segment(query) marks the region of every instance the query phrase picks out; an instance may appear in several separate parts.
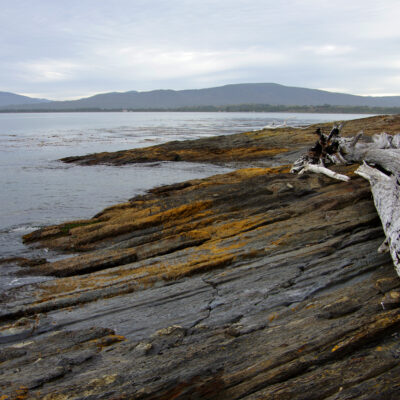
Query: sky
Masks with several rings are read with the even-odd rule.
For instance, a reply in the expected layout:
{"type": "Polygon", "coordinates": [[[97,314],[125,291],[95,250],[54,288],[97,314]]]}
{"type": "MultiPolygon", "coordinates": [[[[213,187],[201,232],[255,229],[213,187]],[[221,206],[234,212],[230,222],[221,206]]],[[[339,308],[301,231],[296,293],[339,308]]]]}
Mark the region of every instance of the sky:
{"type": "Polygon", "coordinates": [[[75,99],[105,92],[134,90],[143,91],[158,89],[195,89],[238,83],[272,82],[290,86],[304,87],[362,95],[400,95],[400,0],[146,0],[0,0],[0,90],[54,100],[75,99]]]}

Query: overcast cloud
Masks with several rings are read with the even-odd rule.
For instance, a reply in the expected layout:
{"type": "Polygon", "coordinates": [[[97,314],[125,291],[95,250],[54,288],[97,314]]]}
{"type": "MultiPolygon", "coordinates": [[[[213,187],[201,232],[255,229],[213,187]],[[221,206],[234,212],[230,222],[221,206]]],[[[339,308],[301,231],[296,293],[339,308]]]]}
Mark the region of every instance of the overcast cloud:
{"type": "Polygon", "coordinates": [[[365,95],[400,95],[400,2],[396,0],[263,0],[165,0],[0,0],[1,9],[0,62],[0,90],[53,99],[71,99],[109,91],[204,88],[232,83],[267,82],[365,95]]]}

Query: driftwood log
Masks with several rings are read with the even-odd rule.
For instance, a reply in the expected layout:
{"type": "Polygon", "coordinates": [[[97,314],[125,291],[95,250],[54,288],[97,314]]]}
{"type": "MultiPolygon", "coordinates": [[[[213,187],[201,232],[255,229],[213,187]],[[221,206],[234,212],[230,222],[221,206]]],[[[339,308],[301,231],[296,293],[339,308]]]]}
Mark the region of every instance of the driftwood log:
{"type": "Polygon", "coordinates": [[[324,134],[319,127],[315,133],[319,136],[314,146],[304,155],[293,164],[291,172],[301,174],[307,171],[324,174],[336,179],[347,181],[351,178],[337,173],[326,167],[335,164],[349,164],[358,163],[362,165],[354,172],[369,181],[375,205],[381,220],[386,239],[379,248],[380,252],[390,251],[391,256],[397,273],[400,277],[400,134],[390,135],[384,133],[372,136],[372,142],[359,141],[363,135],[362,131],[350,139],[339,136],[342,126],[334,126],[329,135],[324,134]]]}

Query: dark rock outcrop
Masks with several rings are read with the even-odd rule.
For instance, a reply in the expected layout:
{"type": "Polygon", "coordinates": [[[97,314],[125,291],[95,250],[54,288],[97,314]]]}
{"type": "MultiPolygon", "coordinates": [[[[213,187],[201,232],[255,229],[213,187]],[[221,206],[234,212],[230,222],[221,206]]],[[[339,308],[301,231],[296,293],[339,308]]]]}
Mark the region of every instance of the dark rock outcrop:
{"type": "MultiPolygon", "coordinates": [[[[275,129],[271,129],[224,136],[220,136],[195,140],[176,141],[150,147],[114,152],[97,153],[88,155],[65,158],[61,160],[68,163],[76,163],[84,165],[103,164],[121,165],[125,164],[160,161],[180,161],[220,163],[237,166],[248,166],[250,162],[256,162],[260,165],[278,165],[291,163],[303,153],[305,147],[309,147],[316,139],[315,131],[317,126],[313,125],[299,129],[290,127],[275,129]]],[[[384,131],[391,133],[400,131],[400,116],[378,116],[345,122],[341,135],[346,136],[351,135],[363,129],[366,136],[384,131]]],[[[327,132],[331,131],[332,123],[317,125],[327,132]]]]}
{"type": "MultiPolygon", "coordinates": [[[[2,296],[0,314],[0,392],[4,399],[28,398],[37,399],[294,399],[400,399],[400,318],[399,297],[400,283],[389,256],[376,252],[384,237],[367,182],[353,175],[348,167],[339,171],[353,176],[350,182],[336,182],[325,176],[288,174],[288,167],[244,169],[210,178],[157,188],[126,203],[108,208],[91,219],[46,228],[25,236],[26,242],[72,253],[68,259],[25,267],[25,273],[53,276],[52,280],[17,288],[2,296]]],[[[382,119],[364,120],[365,128],[382,119]]],[[[254,145],[258,136],[249,136],[254,145]]]]}

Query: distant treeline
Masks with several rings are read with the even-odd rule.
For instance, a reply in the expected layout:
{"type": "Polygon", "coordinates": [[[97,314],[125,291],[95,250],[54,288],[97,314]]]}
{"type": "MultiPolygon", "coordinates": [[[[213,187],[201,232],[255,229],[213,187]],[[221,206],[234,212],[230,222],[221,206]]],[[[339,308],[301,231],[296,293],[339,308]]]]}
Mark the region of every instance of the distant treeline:
{"type": "Polygon", "coordinates": [[[1,109],[0,113],[9,113],[64,112],[282,112],[305,113],[339,113],[362,114],[400,114],[400,107],[379,107],[357,106],[339,106],[326,104],[317,106],[291,106],[279,105],[257,104],[240,104],[238,105],[210,106],[192,106],[168,108],[137,108],[133,109],[125,108],[106,109],[100,108],[87,108],[65,109],[42,109],[40,110],[27,108],[22,110],[14,109],[1,109]]]}

